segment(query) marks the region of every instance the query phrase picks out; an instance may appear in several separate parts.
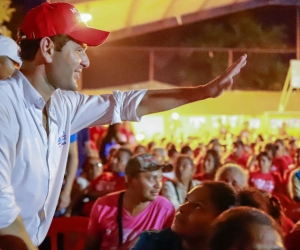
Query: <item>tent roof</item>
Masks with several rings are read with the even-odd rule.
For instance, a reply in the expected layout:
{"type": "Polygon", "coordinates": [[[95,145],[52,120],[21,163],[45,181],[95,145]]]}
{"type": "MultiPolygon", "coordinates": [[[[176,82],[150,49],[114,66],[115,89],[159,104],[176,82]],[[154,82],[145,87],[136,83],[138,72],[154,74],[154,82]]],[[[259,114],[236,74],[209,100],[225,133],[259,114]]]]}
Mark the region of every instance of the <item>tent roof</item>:
{"type": "MultiPolygon", "coordinates": [[[[105,30],[112,32],[109,38],[110,41],[127,37],[143,34],[181,25],[199,21],[232,13],[249,9],[266,6],[280,5],[285,6],[300,6],[300,0],[210,0],[123,0],[94,0],[90,1],[84,0],[63,0],[65,1],[74,4],[80,13],[87,13],[91,14],[93,18],[88,22],[89,26],[105,30]]],[[[58,2],[62,0],[53,0],[50,2],[58,2]]]]}

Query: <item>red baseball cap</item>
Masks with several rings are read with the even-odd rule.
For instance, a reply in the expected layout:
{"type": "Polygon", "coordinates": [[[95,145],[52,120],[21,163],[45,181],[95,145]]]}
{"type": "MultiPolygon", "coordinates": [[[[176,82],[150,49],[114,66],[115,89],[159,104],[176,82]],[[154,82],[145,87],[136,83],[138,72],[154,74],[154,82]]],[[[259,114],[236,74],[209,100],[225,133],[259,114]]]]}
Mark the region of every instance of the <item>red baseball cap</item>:
{"type": "Polygon", "coordinates": [[[63,2],[51,3],[46,2],[30,10],[26,15],[22,24],[21,29],[26,39],[39,39],[45,37],[49,37],[57,35],[61,35],[65,34],[78,41],[86,44],[89,46],[97,46],[103,43],[107,39],[109,32],[89,27],[82,20],[80,14],[76,8],[72,5],[68,3],[63,2]]]}

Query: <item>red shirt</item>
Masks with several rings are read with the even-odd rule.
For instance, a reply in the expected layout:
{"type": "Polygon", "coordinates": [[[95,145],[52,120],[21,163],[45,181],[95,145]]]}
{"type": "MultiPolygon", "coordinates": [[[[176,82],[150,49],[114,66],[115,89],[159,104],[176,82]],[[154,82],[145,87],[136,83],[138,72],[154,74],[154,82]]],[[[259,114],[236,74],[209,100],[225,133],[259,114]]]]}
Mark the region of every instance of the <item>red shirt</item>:
{"type": "Polygon", "coordinates": [[[258,171],[250,173],[249,184],[250,186],[267,191],[267,192],[272,193],[276,187],[280,186],[279,180],[277,177],[276,179],[274,175],[272,172],[266,173],[262,173],[261,171],[258,171]]]}
{"type": "Polygon", "coordinates": [[[91,182],[89,188],[90,190],[102,192],[102,191],[106,191],[108,193],[124,190],[126,187],[125,180],[125,176],[118,173],[112,172],[103,172],[103,173],[91,182]]]}
{"type": "Polygon", "coordinates": [[[239,157],[237,157],[233,154],[231,154],[226,158],[225,162],[233,162],[237,164],[242,166],[243,168],[247,169],[247,164],[249,156],[247,154],[243,154],[239,157]]]}
{"type": "Polygon", "coordinates": [[[286,160],[282,157],[277,157],[272,160],[272,164],[271,171],[275,172],[280,173],[281,177],[283,178],[285,170],[289,169],[288,168],[288,164],[286,160]]]}
{"type": "Polygon", "coordinates": [[[212,174],[203,173],[199,173],[195,175],[193,179],[200,180],[198,181],[210,180],[214,180],[215,175],[214,173],[212,174]]]}
{"type": "MultiPolygon", "coordinates": [[[[104,195],[114,192],[119,191],[126,189],[125,177],[123,174],[123,176],[118,173],[112,172],[103,172],[100,176],[95,179],[90,183],[89,188],[90,191],[94,191],[103,192],[103,196],[104,195]]],[[[84,204],[82,211],[83,216],[89,216],[90,214],[95,201],[89,201],[84,204]]]]}

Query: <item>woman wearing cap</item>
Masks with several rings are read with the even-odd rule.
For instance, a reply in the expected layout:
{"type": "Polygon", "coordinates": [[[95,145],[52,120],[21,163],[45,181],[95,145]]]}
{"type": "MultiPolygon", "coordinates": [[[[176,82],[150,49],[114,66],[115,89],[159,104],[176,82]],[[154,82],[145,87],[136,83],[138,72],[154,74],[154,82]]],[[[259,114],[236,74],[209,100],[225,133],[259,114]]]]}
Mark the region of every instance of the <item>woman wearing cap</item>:
{"type": "Polygon", "coordinates": [[[224,211],[228,209],[235,204],[236,198],[234,190],[226,184],[221,182],[205,181],[203,183],[193,189],[189,192],[185,201],[179,208],[177,212],[171,228],[160,231],[150,230],[142,233],[132,250],[207,250],[207,241],[212,222],[224,211]]]}

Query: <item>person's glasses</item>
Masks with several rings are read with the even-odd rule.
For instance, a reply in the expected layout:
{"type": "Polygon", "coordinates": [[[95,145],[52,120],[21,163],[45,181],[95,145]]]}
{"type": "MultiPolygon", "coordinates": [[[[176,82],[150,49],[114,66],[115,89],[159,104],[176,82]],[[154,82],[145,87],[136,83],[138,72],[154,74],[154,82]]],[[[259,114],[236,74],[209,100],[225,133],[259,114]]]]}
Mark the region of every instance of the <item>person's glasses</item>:
{"type": "Polygon", "coordinates": [[[92,163],[92,165],[95,167],[102,168],[103,166],[104,165],[100,162],[96,163],[92,163]]]}

